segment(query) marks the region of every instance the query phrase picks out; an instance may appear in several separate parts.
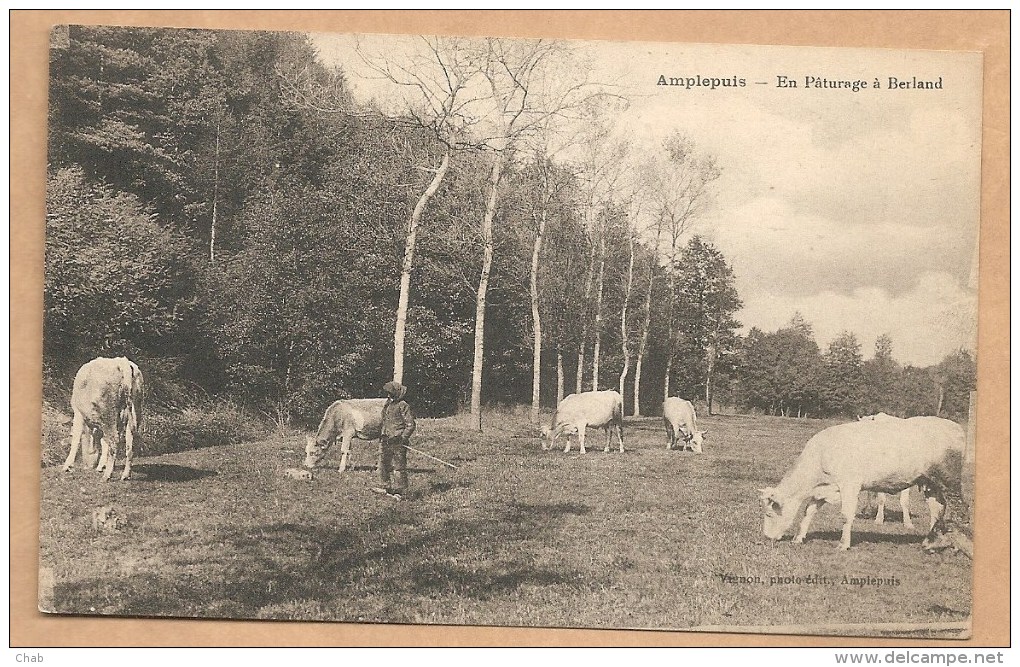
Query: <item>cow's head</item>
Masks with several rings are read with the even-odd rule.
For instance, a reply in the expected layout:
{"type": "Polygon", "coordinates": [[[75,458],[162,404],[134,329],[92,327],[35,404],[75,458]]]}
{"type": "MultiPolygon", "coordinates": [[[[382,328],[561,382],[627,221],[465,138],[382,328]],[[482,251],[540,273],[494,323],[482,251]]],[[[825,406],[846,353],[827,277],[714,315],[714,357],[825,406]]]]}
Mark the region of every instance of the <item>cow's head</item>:
{"type": "Polygon", "coordinates": [[[549,450],[553,439],[552,434],[552,430],[550,427],[543,425],[541,428],[541,434],[542,450],[549,450]]]}
{"type": "Polygon", "coordinates": [[[765,536],[773,540],[782,539],[796,518],[798,507],[792,507],[790,502],[778,496],[775,488],[770,487],[759,490],[764,515],[763,520],[763,532],[765,536]]]}
{"type": "Polygon", "coordinates": [[[542,434],[542,446],[543,450],[548,450],[552,448],[556,439],[562,435],[570,436],[578,433],[577,427],[570,424],[558,424],[554,429],[544,425],[541,430],[542,434]]]}
{"type": "Polygon", "coordinates": [[[332,443],[326,442],[321,444],[317,442],[316,438],[312,436],[306,436],[306,442],[304,466],[308,468],[314,468],[321,460],[332,443]]]}
{"type": "Polygon", "coordinates": [[[695,430],[689,437],[688,441],[692,447],[693,451],[699,454],[703,452],[704,435],[708,432],[704,431],[695,430]]]}

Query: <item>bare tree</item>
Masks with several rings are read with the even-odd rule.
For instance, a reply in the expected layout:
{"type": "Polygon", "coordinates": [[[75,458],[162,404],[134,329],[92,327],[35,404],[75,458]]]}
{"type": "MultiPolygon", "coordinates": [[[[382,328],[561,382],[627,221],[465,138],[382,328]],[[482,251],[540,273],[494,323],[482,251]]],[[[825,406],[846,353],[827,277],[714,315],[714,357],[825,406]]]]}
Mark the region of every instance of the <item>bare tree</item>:
{"type": "MultiPolygon", "coordinates": [[[[562,173],[556,170],[551,158],[557,151],[549,147],[548,143],[542,142],[546,144],[537,152],[534,165],[539,184],[536,203],[532,211],[535,234],[532,249],[529,287],[531,302],[533,330],[532,403],[531,418],[534,423],[538,423],[540,419],[541,363],[543,338],[540,302],[540,290],[539,279],[541,264],[541,252],[552,201],[565,187],[566,181],[562,173]]],[[[558,394],[557,403],[562,399],[562,355],[557,347],[558,394]]]]}
{"type": "Polygon", "coordinates": [[[585,303],[593,306],[593,316],[584,318],[582,336],[578,352],[576,391],[582,391],[586,349],[589,336],[593,336],[592,367],[592,390],[599,390],[601,352],[602,310],[606,257],[606,241],[608,218],[603,214],[613,198],[617,187],[627,170],[627,158],[630,148],[628,140],[614,138],[615,115],[620,111],[623,101],[618,98],[605,98],[587,108],[583,141],[584,149],[575,163],[579,178],[582,195],[582,214],[589,243],[590,252],[585,291],[585,303]]]}
{"type": "Polygon", "coordinates": [[[563,70],[577,71],[571,50],[564,43],[541,40],[513,40],[490,38],[484,41],[484,57],[479,58],[482,73],[488,85],[487,135],[482,139],[492,155],[488,183],[489,192],[481,225],[482,263],[476,294],[475,329],[471,393],[471,413],[474,425],[481,429],[481,395],[484,352],[484,333],[486,298],[493,256],[493,223],[498,203],[498,191],[504,169],[512,153],[525,140],[534,136],[554,118],[569,119],[572,111],[602,93],[582,77],[569,78],[563,76],[563,70]]]}
{"type": "Polygon", "coordinates": [[[628,324],[628,309],[634,285],[634,278],[635,258],[638,239],[638,222],[644,202],[644,185],[642,179],[635,179],[629,185],[629,194],[627,202],[627,220],[628,260],[620,318],[621,350],[623,364],[619,378],[619,390],[621,397],[625,397],[625,387],[626,379],[630,369],[631,353],[630,339],[631,333],[628,324]]]}
{"type": "Polygon", "coordinates": [[[663,141],[664,159],[657,170],[658,178],[655,184],[653,200],[660,224],[669,241],[667,272],[668,285],[666,311],[667,340],[666,345],[666,363],[663,385],[663,398],[669,397],[672,368],[678,344],[678,337],[675,308],[677,272],[676,264],[680,246],[680,239],[692,223],[705,209],[708,203],[711,183],[719,177],[720,172],[713,159],[699,154],[692,140],[674,131],[663,141]]]}
{"type": "Polygon", "coordinates": [[[402,382],[404,369],[405,337],[411,278],[419,227],[427,206],[438,190],[457,151],[477,147],[468,139],[470,129],[478,123],[475,107],[479,100],[479,72],[478,53],[469,40],[444,37],[420,37],[415,51],[399,56],[369,56],[359,47],[359,52],[370,68],[380,77],[408,92],[404,100],[410,122],[429,131],[442,147],[433,164],[416,166],[420,170],[433,175],[419,196],[408,217],[394,330],[393,380],[402,382]]]}
{"type": "Polygon", "coordinates": [[[643,317],[636,354],[634,384],[633,412],[634,416],[641,416],[640,401],[640,390],[644,356],[646,350],[651,320],[651,308],[653,288],[657,271],[659,267],[658,262],[662,229],[662,220],[659,216],[654,226],[655,232],[654,241],[649,259],[648,278],[644,301],[642,309],[643,317]]]}

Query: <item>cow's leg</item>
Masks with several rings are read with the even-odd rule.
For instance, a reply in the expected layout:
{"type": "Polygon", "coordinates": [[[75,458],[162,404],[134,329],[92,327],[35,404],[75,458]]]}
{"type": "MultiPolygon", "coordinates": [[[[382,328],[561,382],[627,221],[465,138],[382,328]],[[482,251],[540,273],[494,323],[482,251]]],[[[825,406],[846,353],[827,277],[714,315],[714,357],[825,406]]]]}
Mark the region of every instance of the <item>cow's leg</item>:
{"type": "Polygon", "coordinates": [[[876,511],[875,524],[884,524],[884,512],[886,499],[886,495],[880,492],[876,494],[877,510],[876,511]]]}
{"type": "Polygon", "coordinates": [[[573,435],[567,432],[566,437],[566,444],[564,449],[564,453],[569,453],[571,447],[573,435]]]}
{"type": "Polygon", "coordinates": [[[839,490],[841,498],[842,513],[844,518],[844,524],[841,539],[838,546],[839,550],[846,550],[850,548],[851,540],[852,525],[856,515],[857,508],[861,486],[861,482],[852,482],[842,486],[839,490]]]}
{"type": "Polygon", "coordinates": [[[585,437],[586,425],[578,426],[578,431],[577,438],[578,436],[579,449],[581,454],[586,454],[585,443],[585,437]]]}
{"type": "Polygon", "coordinates": [[[608,424],[604,429],[607,440],[606,439],[606,444],[604,449],[604,453],[609,453],[611,450],[611,443],[613,428],[614,428],[612,424],[608,424]]]}
{"type": "Polygon", "coordinates": [[[932,484],[928,484],[925,488],[926,501],[930,512],[930,526],[929,531],[922,543],[922,547],[926,549],[936,547],[941,538],[946,531],[944,520],[947,505],[945,495],[942,489],[932,484]]]}
{"type": "Polygon", "coordinates": [[[105,469],[109,453],[106,440],[104,438],[104,431],[98,428],[92,429],[92,433],[93,446],[99,443],[100,454],[97,465],[95,467],[97,471],[101,472],[105,469]]]}
{"type": "Polygon", "coordinates": [[[98,432],[86,426],[82,433],[81,448],[83,459],[87,468],[96,468],[100,454],[98,448],[98,432]]]}
{"type": "Polygon", "coordinates": [[[914,528],[910,512],[910,489],[909,487],[901,492],[899,497],[902,511],[903,521],[905,527],[912,529],[914,528]]]}
{"type": "Polygon", "coordinates": [[[619,441],[619,450],[621,454],[625,452],[623,436],[623,429],[622,420],[616,424],[619,441]]]}
{"type": "Polygon", "coordinates": [[[348,468],[349,458],[352,438],[352,434],[344,432],[342,436],[341,443],[341,459],[339,469],[339,473],[344,473],[348,468]]]}
{"type": "Polygon", "coordinates": [[[810,525],[817,511],[826,502],[822,499],[813,498],[808,501],[804,516],[801,521],[798,532],[792,542],[801,543],[804,541],[810,525]]]}
{"type": "Polygon", "coordinates": [[[103,476],[104,481],[108,481],[111,479],[115,466],[119,436],[117,425],[104,425],[103,431],[101,439],[102,446],[101,465],[105,459],[105,464],[103,476]]]}
{"type": "Polygon", "coordinates": [[[72,424],[71,445],[69,453],[63,466],[63,471],[67,472],[71,470],[77,457],[78,452],[85,429],[84,418],[77,410],[75,410],[72,424]]]}
{"type": "Polygon", "coordinates": [[[123,470],[120,479],[123,481],[130,478],[131,470],[131,464],[133,453],[134,429],[130,423],[129,423],[124,432],[125,454],[125,461],[123,470]]]}

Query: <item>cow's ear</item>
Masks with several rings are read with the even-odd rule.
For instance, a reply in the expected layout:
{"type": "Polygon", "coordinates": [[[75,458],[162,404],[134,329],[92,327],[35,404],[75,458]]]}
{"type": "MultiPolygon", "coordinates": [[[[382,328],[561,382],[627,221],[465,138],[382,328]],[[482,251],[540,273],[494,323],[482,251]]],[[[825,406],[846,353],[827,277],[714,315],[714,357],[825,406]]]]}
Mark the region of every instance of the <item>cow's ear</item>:
{"type": "Polygon", "coordinates": [[[706,435],[708,431],[707,430],[703,430],[699,432],[702,436],[706,435]]]}
{"type": "Polygon", "coordinates": [[[768,502],[773,500],[775,489],[774,487],[767,487],[758,490],[760,495],[760,499],[764,502],[768,502]]]}

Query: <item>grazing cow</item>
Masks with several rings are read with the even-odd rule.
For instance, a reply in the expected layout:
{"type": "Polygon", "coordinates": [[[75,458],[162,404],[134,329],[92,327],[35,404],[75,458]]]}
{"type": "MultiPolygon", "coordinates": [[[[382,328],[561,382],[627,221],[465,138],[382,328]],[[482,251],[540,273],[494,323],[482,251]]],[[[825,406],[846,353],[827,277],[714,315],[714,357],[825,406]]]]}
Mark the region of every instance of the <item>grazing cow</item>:
{"type": "MultiPolygon", "coordinates": [[[[908,528],[914,529],[909,507],[910,503],[910,487],[900,492],[899,497],[899,502],[901,507],[904,526],[908,528]]],[[[884,524],[885,507],[887,498],[885,493],[876,492],[876,510],[875,523],[879,525],[884,524]]],[[[899,418],[882,412],[876,414],[858,417],[860,421],[869,421],[898,420],[899,418]]]]}
{"type": "Polygon", "coordinates": [[[321,460],[329,449],[337,440],[341,440],[341,460],[339,469],[341,473],[347,470],[352,439],[375,440],[381,437],[382,411],[387,398],[374,398],[370,399],[349,399],[336,401],[326,410],[315,437],[306,436],[306,442],[304,467],[314,468],[321,460]]]}
{"type": "Polygon", "coordinates": [[[97,470],[104,471],[103,480],[110,480],[115,466],[118,446],[122,437],[125,444],[125,462],[121,480],[130,478],[135,436],[141,422],[144,386],[142,375],[137,365],[126,358],[107,358],[99,357],[83,365],[75,376],[71,400],[73,415],[71,448],[63,467],[64,472],[72,470],[80,446],[82,447],[83,459],[89,467],[96,465],[96,438],[102,443],[97,470]]]}
{"type": "Polygon", "coordinates": [[[776,487],[761,490],[764,511],[763,532],[773,540],[781,539],[799,518],[801,523],[793,542],[802,542],[819,507],[826,502],[841,505],[844,522],[839,548],[848,549],[851,542],[851,531],[861,489],[895,493],[916,484],[924,489],[931,514],[930,530],[922,544],[925,549],[934,548],[945,531],[944,520],[948,490],[959,490],[965,437],[962,427],[951,421],[934,417],[917,417],[908,419],[857,421],[825,429],[810,439],[798,459],[776,487]]]}
{"type": "Polygon", "coordinates": [[[663,417],[668,438],[667,451],[675,448],[679,439],[683,441],[682,449],[686,449],[689,444],[694,453],[703,453],[703,437],[706,432],[697,430],[695,408],[691,402],[677,397],[667,397],[663,404],[663,417]]]}
{"type": "Polygon", "coordinates": [[[543,450],[551,449],[560,435],[567,435],[567,443],[563,453],[569,452],[571,446],[570,437],[577,435],[580,453],[585,454],[585,431],[588,426],[604,428],[607,438],[604,452],[609,452],[612,438],[612,429],[616,429],[619,441],[619,451],[624,453],[623,430],[623,398],[616,390],[586,392],[569,395],[563,399],[557,407],[552,426],[543,428],[543,450]]]}

